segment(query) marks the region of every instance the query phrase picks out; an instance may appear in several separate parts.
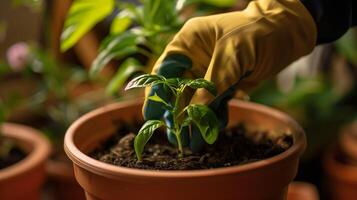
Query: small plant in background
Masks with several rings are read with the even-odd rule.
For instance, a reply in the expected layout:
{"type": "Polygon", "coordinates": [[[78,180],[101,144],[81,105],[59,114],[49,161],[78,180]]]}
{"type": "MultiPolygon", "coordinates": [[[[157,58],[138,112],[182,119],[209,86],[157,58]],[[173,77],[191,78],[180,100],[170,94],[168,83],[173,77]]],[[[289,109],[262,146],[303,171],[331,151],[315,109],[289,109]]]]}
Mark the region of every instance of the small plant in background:
{"type": "MultiPolygon", "coordinates": [[[[7,161],[12,150],[15,146],[14,142],[10,138],[4,137],[4,136],[2,132],[2,125],[7,119],[10,113],[19,105],[21,101],[19,97],[15,94],[11,94],[11,95],[3,97],[4,96],[0,96],[0,169],[1,169],[6,166],[7,166],[7,161]]],[[[0,76],[4,74],[4,72],[8,72],[7,70],[9,70],[8,66],[4,64],[4,65],[0,66],[1,67],[5,67],[8,69],[5,71],[4,68],[1,74],[0,72],[0,76]]]]}
{"type": "Polygon", "coordinates": [[[107,93],[113,95],[118,93],[118,91],[131,76],[138,72],[147,72],[151,71],[150,65],[158,58],[171,38],[182,26],[184,22],[190,17],[207,13],[207,9],[200,7],[193,12],[190,16],[183,16],[182,13],[186,7],[193,5],[211,5],[216,9],[210,9],[217,11],[217,7],[221,8],[231,6],[235,4],[236,0],[222,0],[218,1],[212,0],[141,0],[140,3],[131,3],[122,1],[108,0],[75,0],[72,4],[65,22],[63,32],[61,38],[61,50],[65,51],[72,47],[82,36],[100,22],[110,17],[114,14],[110,22],[110,29],[109,34],[101,43],[99,54],[92,64],[90,74],[95,77],[111,60],[116,59],[122,61],[117,72],[113,77],[107,87],[107,93]]]}
{"type": "Polygon", "coordinates": [[[13,5],[18,6],[25,6],[30,8],[34,11],[38,11],[42,9],[44,4],[44,0],[11,0],[13,5]]]}
{"type": "Polygon", "coordinates": [[[216,90],[213,83],[201,78],[193,80],[188,79],[174,78],[166,79],[165,77],[158,75],[153,75],[145,74],[135,78],[129,82],[125,89],[140,88],[160,84],[169,89],[172,93],[174,97],[172,102],[168,102],[164,100],[156,94],[147,98],[151,99],[150,100],[161,103],[164,108],[173,116],[173,127],[166,124],[164,120],[149,120],[142,126],[134,140],[134,147],[138,160],[142,160],[142,153],[146,144],[152,136],[155,130],[163,126],[171,130],[176,137],[178,149],[178,156],[181,157],[184,155],[182,142],[181,139],[181,133],[184,127],[193,125],[197,126],[204,140],[209,144],[213,144],[217,139],[219,130],[218,125],[218,120],[213,112],[209,107],[205,105],[191,104],[184,107],[180,106],[181,98],[184,93],[186,88],[198,89],[203,88],[210,92],[212,95],[216,95],[216,90]]]}
{"type": "MultiPolygon", "coordinates": [[[[46,136],[50,138],[53,143],[61,147],[62,139],[65,132],[68,127],[73,121],[86,112],[110,100],[103,93],[101,89],[94,90],[91,88],[100,87],[101,83],[99,79],[96,82],[90,81],[86,70],[78,66],[62,64],[57,61],[47,52],[42,50],[34,45],[30,45],[24,42],[19,42],[10,47],[7,52],[7,64],[0,74],[1,77],[5,77],[10,74],[16,74],[21,80],[29,80],[34,83],[34,88],[27,96],[19,95],[15,95],[20,91],[14,91],[6,97],[8,103],[10,95],[13,101],[16,100],[17,107],[23,107],[30,111],[35,115],[45,119],[46,123],[32,124],[36,127],[42,129],[46,136]]],[[[4,103],[0,105],[8,110],[4,103]]],[[[11,112],[7,112],[10,116],[15,110],[11,112]]]]}
{"type": "MultiPolygon", "coordinates": [[[[282,92],[275,81],[267,81],[260,85],[250,96],[251,101],[277,108],[288,113],[298,121],[306,131],[309,145],[304,154],[305,158],[311,158],[315,156],[320,152],[321,148],[325,146],[335,138],[341,125],[355,118],[356,118],[356,106],[345,100],[348,98],[349,94],[338,94],[327,76],[322,74],[319,74],[312,77],[297,77],[293,88],[287,92],[282,92]]],[[[356,91],[355,89],[349,92],[354,95],[356,91]]]]}
{"type": "Polygon", "coordinates": [[[5,121],[7,113],[16,103],[15,102],[11,100],[7,100],[3,99],[0,98],[0,160],[1,160],[6,157],[9,153],[13,146],[13,145],[12,141],[9,140],[4,137],[1,131],[1,127],[3,122],[5,121]]]}

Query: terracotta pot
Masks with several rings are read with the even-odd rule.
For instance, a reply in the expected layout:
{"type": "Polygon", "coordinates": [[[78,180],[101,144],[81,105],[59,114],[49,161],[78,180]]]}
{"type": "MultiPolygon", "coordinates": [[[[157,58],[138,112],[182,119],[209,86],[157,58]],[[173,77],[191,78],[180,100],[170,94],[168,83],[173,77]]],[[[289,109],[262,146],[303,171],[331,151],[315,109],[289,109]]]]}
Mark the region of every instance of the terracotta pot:
{"type": "Polygon", "coordinates": [[[205,170],[177,171],[160,171],[133,169],[106,164],[86,155],[118,130],[118,121],[128,121],[141,120],[141,113],[142,101],[134,101],[110,105],[91,112],[78,119],[69,129],[66,134],[64,147],[67,154],[74,164],[74,170],[77,181],[85,189],[87,200],[99,200],[130,199],[135,200],[151,198],[157,200],[166,200],[199,199],[214,200],[218,199],[280,200],[286,199],[288,185],[296,175],[299,159],[305,147],[306,142],[304,132],[297,123],[281,112],[256,104],[238,101],[231,101],[229,112],[231,125],[243,122],[250,129],[257,129],[264,130],[273,137],[283,134],[291,134],[295,143],[285,152],[271,158],[239,166],[205,170]]]}
{"type": "Polygon", "coordinates": [[[356,121],[343,128],[339,136],[339,142],[338,147],[341,152],[342,153],[345,160],[350,164],[355,165],[357,166],[357,121],[356,121]]]}
{"type": "Polygon", "coordinates": [[[331,200],[355,200],[357,197],[357,166],[346,163],[341,160],[341,156],[338,151],[335,149],[328,152],[325,157],[323,165],[325,172],[327,176],[327,180],[328,192],[331,200]]]}
{"type": "Polygon", "coordinates": [[[9,123],[4,123],[1,127],[1,131],[5,137],[12,138],[21,149],[22,149],[29,154],[24,159],[9,167],[0,170],[0,199],[7,200],[39,200],[40,188],[45,178],[45,172],[44,165],[50,151],[50,147],[49,143],[42,135],[39,131],[26,126],[9,123]]]}
{"type": "Polygon", "coordinates": [[[75,179],[71,162],[66,162],[57,160],[49,159],[46,164],[46,170],[48,177],[48,183],[50,186],[50,195],[52,199],[61,200],[85,200],[85,195],[83,189],[79,185],[75,179]]]}
{"type": "Polygon", "coordinates": [[[288,195],[287,200],[319,200],[319,195],[316,187],[313,185],[309,183],[303,182],[292,182],[289,186],[288,191],[288,195]]]}

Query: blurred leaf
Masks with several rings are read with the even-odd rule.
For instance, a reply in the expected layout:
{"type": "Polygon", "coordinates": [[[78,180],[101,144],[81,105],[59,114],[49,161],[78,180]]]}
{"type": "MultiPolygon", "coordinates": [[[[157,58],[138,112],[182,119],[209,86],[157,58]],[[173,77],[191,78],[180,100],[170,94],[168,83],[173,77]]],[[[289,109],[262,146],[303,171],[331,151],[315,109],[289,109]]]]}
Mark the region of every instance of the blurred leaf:
{"type": "Polygon", "coordinates": [[[130,77],[136,72],[137,72],[143,69],[143,67],[141,63],[140,63],[136,60],[132,58],[128,58],[121,64],[115,75],[111,80],[109,84],[106,89],[107,94],[108,94],[112,95],[118,92],[118,91],[124,84],[128,79],[130,77]]]}
{"type": "Polygon", "coordinates": [[[0,60],[0,77],[9,73],[12,71],[9,65],[5,63],[2,63],[0,60]]]}
{"type": "Polygon", "coordinates": [[[111,25],[110,32],[112,34],[120,34],[129,28],[129,27],[132,23],[132,17],[131,13],[126,11],[127,10],[123,10],[116,16],[111,25]]]}
{"type": "Polygon", "coordinates": [[[125,12],[128,13],[129,16],[133,18],[131,19],[136,22],[139,25],[143,25],[145,19],[143,15],[143,6],[141,5],[136,5],[132,3],[124,3],[124,2],[118,5],[121,12],[125,12]]]}
{"type": "Polygon", "coordinates": [[[104,67],[105,65],[115,58],[122,58],[129,55],[137,52],[138,50],[137,46],[140,42],[140,37],[139,37],[131,32],[126,32],[126,33],[118,35],[119,36],[111,36],[106,39],[103,43],[99,54],[93,62],[90,71],[90,76],[93,77],[97,75],[104,67]]]}
{"type": "Polygon", "coordinates": [[[167,27],[174,27],[176,23],[177,25],[178,23],[178,13],[176,9],[176,0],[145,0],[143,3],[143,8],[144,24],[145,28],[150,29],[153,31],[159,31],[171,29],[167,27]]]}
{"type": "Polygon", "coordinates": [[[345,35],[338,40],[336,41],[336,45],[337,49],[347,60],[356,65],[357,65],[357,30],[355,27],[354,29],[350,29],[345,35]]]}
{"type": "Polygon", "coordinates": [[[7,30],[7,23],[4,21],[0,20],[0,42],[2,42],[5,38],[7,30]]]}
{"type": "MultiPolygon", "coordinates": [[[[6,113],[4,106],[4,105],[1,99],[0,100],[0,126],[2,122],[4,122],[6,117],[4,116],[6,116],[5,112],[6,113]]],[[[0,134],[1,136],[1,132],[0,134]]]]}
{"type": "Polygon", "coordinates": [[[16,6],[26,6],[30,8],[35,11],[39,12],[43,6],[44,5],[43,0],[12,0],[12,3],[16,6]]]}
{"type": "Polygon", "coordinates": [[[82,36],[92,28],[100,21],[109,15],[113,11],[115,4],[115,0],[75,0],[72,4],[70,8],[69,13],[65,21],[64,28],[61,37],[61,51],[63,52],[67,50],[73,46],[82,36]]]}
{"type": "Polygon", "coordinates": [[[186,0],[186,4],[195,3],[203,3],[214,6],[219,7],[229,7],[234,6],[237,2],[237,0],[186,0]]]}

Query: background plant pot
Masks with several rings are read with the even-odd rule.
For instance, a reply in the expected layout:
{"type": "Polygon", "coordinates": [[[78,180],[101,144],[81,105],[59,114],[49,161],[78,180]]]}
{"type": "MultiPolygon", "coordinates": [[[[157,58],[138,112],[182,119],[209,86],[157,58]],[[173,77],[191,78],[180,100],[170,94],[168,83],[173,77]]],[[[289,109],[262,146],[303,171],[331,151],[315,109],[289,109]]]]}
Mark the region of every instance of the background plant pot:
{"type": "Polygon", "coordinates": [[[342,158],[340,153],[339,153],[336,148],[327,153],[324,159],[324,164],[325,172],[327,176],[327,184],[328,188],[329,196],[331,200],[355,200],[357,196],[357,166],[344,162],[342,158]]]}
{"type": "Polygon", "coordinates": [[[86,155],[90,152],[113,134],[114,134],[121,122],[130,122],[141,119],[141,113],[142,101],[134,101],[110,105],[91,112],[77,120],[68,130],[65,137],[65,151],[74,164],[74,170],[77,181],[84,189],[88,200],[101,199],[107,200],[116,199],[142,199],[150,197],[160,200],[202,199],[210,200],[217,199],[281,200],[286,199],[288,185],[296,175],[299,158],[305,147],[305,136],[302,129],[289,117],[275,110],[257,104],[231,100],[229,112],[230,118],[229,125],[235,125],[243,122],[248,129],[263,130],[272,137],[277,137],[282,134],[290,134],[293,138],[294,143],[288,150],[274,157],[248,164],[223,168],[204,170],[182,171],[157,171],[132,169],[105,164],[86,155]]]}
{"type": "Polygon", "coordinates": [[[6,137],[13,139],[19,147],[29,154],[25,158],[12,166],[0,170],[0,199],[13,200],[38,200],[40,189],[45,177],[45,172],[44,165],[50,151],[50,146],[47,140],[36,130],[26,126],[9,123],[5,123],[1,125],[1,131],[4,135],[6,137]]]}
{"type": "Polygon", "coordinates": [[[348,125],[343,128],[339,137],[339,141],[338,147],[345,161],[350,164],[353,165],[357,166],[357,121],[354,121],[354,122],[348,125]]]}
{"type": "Polygon", "coordinates": [[[66,162],[61,160],[49,159],[46,164],[46,169],[48,176],[48,182],[50,186],[50,193],[52,199],[61,200],[85,200],[85,195],[83,189],[79,185],[75,179],[72,165],[70,161],[66,162]]]}
{"type": "Polygon", "coordinates": [[[292,182],[289,186],[288,191],[288,195],[287,200],[319,200],[319,195],[316,187],[313,185],[309,183],[305,182],[292,182]]]}

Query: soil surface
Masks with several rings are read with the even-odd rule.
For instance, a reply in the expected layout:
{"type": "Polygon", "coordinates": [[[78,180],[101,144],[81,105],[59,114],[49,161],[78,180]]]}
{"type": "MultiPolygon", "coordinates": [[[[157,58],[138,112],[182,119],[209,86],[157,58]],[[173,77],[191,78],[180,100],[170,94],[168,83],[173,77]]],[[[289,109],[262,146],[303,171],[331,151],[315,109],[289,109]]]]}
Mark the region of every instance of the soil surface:
{"type": "Polygon", "coordinates": [[[4,168],[8,167],[20,161],[26,157],[26,153],[18,147],[15,146],[11,148],[11,149],[5,157],[0,157],[0,170],[4,168]]]}
{"type": "Polygon", "coordinates": [[[251,134],[255,138],[247,138],[245,129],[242,125],[238,125],[230,129],[221,132],[217,141],[212,145],[207,145],[198,153],[192,153],[189,149],[185,149],[185,154],[182,158],[178,158],[177,149],[174,145],[169,144],[166,138],[166,134],[162,131],[157,131],[145,147],[143,155],[143,161],[138,161],[134,152],[133,143],[135,135],[132,133],[137,133],[138,129],[132,127],[142,127],[138,125],[131,126],[127,125],[121,128],[114,136],[104,143],[101,148],[95,150],[89,155],[94,158],[103,162],[119,166],[133,168],[157,170],[185,170],[206,169],[224,167],[248,163],[268,158],[283,152],[293,144],[293,138],[289,136],[280,137],[274,140],[268,138],[264,132],[251,134]]]}

